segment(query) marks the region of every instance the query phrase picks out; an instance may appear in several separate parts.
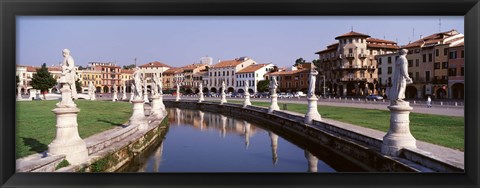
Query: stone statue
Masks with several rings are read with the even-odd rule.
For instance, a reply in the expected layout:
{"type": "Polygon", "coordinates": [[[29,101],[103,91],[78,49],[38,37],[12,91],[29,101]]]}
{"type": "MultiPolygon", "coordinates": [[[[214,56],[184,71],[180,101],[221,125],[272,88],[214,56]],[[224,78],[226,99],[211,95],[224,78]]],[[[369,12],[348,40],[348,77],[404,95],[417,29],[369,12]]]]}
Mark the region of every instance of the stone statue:
{"type": "Polygon", "coordinates": [[[405,96],[406,85],[412,83],[412,81],[408,74],[408,62],[406,58],[406,55],[408,51],[407,49],[401,49],[399,53],[400,53],[400,57],[395,61],[395,70],[394,75],[392,79],[392,87],[390,88],[389,97],[391,101],[391,103],[403,102],[403,100],[405,96]]]}
{"type": "Polygon", "coordinates": [[[227,93],[225,92],[226,90],[226,86],[225,81],[222,81],[222,93],[227,93]]]}
{"type": "Polygon", "coordinates": [[[271,93],[272,91],[272,95],[276,94],[276,91],[278,87],[278,84],[275,76],[272,76],[272,78],[270,84],[270,89],[272,90],[271,93]]]}
{"type": "Polygon", "coordinates": [[[71,96],[73,99],[77,99],[77,93],[76,89],[75,82],[77,79],[77,77],[73,59],[70,55],[70,50],[66,49],[62,50],[64,58],[62,64],[62,72],[61,74],[60,83],[65,83],[69,85],[71,91],[71,96]]]}
{"type": "Polygon", "coordinates": [[[249,95],[249,90],[248,92],[249,86],[249,81],[246,80],[245,82],[245,86],[244,91],[246,95],[248,93],[249,95]]]}
{"type": "Polygon", "coordinates": [[[134,84],[133,84],[135,87],[135,93],[134,93],[136,98],[141,98],[142,94],[142,80],[141,76],[140,69],[139,70],[138,66],[133,74],[134,80],[134,84]]]}
{"type": "Polygon", "coordinates": [[[157,96],[158,92],[158,87],[157,89],[158,83],[158,79],[155,73],[152,78],[151,90],[152,96],[157,96]]]}
{"type": "Polygon", "coordinates": [[[310,97],[314,96],[315,92],[316,75],[318,75],[318,71],[317,71],[313,68],[312,68],[310,73],[309,86],[308,97],[310,97]]]}

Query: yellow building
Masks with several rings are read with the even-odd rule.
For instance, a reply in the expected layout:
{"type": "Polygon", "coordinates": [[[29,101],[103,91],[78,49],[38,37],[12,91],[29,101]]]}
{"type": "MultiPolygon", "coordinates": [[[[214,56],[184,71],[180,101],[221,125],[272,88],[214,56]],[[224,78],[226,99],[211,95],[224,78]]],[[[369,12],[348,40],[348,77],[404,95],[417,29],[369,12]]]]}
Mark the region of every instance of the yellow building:
{"type": "Polygon", "coordinates": [[[102,76],[101,72],[89,69],[86,69],[82,70],[77,70],[77,74],[80,82],[82,85],[82,93],[88,93],[88,87],[90,82],[94,82],[93,83],[96,89],[96,92],[100,92],[102,87],[102,76]]]}

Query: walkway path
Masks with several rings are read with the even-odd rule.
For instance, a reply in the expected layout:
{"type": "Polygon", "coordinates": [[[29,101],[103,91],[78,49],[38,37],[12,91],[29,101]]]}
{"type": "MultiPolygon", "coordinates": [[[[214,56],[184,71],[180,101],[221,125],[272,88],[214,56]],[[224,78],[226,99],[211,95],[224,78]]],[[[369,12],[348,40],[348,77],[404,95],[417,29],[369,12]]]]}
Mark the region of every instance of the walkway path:
{"type": "MultiPolygon", "coordinates": [[[[375,102],[371,101],[368,102],[348,99],[349,100],[335,100],[321,99],[318,101],[318,105],[346,107],[350,107],[370,109],[388,110],[388,102],[383,102],[379,101],[375,102]]],[[[431,108],[427,108],[423,105],[416,104],[410,103],[414,110],[411,112],[417,113],[438,115],[442,115],[460,117],[464,117],[464,110],[463,106],[442,106],[438,105],[431,108]]],[[[307,100],[304,98],[296,99],[298,98],[292,98],[290,99],[278,99],[278,103],[284,103],[307,104],[307,100]]],[[[251,98],[251,101],[266,102],[270,102],[270,99],[266,98],[251,98]]],[[[236,101],[243,101],[243,98],[227,98],[227,101],[231,100],[236,101]]],[[[220,98],[205,97],[205,99],[211,101],[220,100],[220,98]]],[[[196,97],[189,97],[183,96],[182,99],[196,100],[196,97]]],[[[165,99],[170,99],[175,98],[174,96],[164,96],[165,99]]]]}

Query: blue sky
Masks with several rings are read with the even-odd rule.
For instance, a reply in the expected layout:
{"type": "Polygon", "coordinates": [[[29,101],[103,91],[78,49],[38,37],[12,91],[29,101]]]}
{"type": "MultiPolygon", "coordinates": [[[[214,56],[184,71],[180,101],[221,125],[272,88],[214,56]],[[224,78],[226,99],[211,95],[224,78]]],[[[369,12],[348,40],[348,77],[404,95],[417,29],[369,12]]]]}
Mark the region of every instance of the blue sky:
{"type": "Polygon", "coordinates": [[[198,63],[200,58],[207,55],[213,58],[215,62],[243,56],[250,57],[259,63],[272,63],[281,67],[293,65],[295,60],[300,57],[310,61],[317,58],[316,52],[335,42],[335,37],[353,30],[357,32],[368,34],[372,37],[396,41],[401,45],[420,38],[420,35],[426,36],[438,32],[454,29],[464,34],[464,16],[405,16],[401,17],[383,16],[267,16],[260,17],[256,16],[247,17],[243,16],[196,16],[154,16],[148,17],[140,16],[20,16],[17,19],[17,64],[38,66],[44,63],[48,65],[57,64],[63,60],[61,52],[64,48],[70,49],[77,65],[86,66],[90,61],[114,62],[121,66],[135,63],[133,58],[137,58],[137,65],[143,64],[154,61],[160,61],[172,66],[182,66],[193,63],[198,63]]]}

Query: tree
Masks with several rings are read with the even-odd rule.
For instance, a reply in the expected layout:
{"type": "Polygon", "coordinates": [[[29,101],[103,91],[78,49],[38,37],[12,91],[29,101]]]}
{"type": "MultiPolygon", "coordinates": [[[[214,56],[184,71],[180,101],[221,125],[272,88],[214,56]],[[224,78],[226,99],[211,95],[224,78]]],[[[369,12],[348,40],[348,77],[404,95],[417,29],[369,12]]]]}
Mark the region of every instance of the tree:
{"type": "Polygon", "coordinates": [[[302,63],[303,63],[307,62],[302,58],[297,58],[299,59],[295,60],[295,64],[294,65],[295,67],[302,63]]]}
{"type": "Polygon", "coordinates": [[[132,69],[136,67],[135,64],[129,64],[131,65],[127,65],[125,66],[124,64],[123,69],[132,69]]]}
{"type": "Polygon", "coordinates": [[[268,91],[269,89],[269,80],[262,80],[258,82],[257,85],[257,91],[262,92],[268,91]]]}
{"type": "Polygon", "coordinates": [[[81,84],[80,79],[78,79],[75,81],[75,85],[76,87],[77,93],[81,93],[82,91],[82,82],[81,84]]]}
{"type": "Polygon", "coordinates": [[[31,82],[32,88],[40,90],[43,94],[45,99],[45,92],[57,84],[56,80],[55,80],[48,70],[45,63],[43,63],[41,67],[41,68],[36,70],[36,74],[34,74],[31,82]]]}

